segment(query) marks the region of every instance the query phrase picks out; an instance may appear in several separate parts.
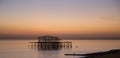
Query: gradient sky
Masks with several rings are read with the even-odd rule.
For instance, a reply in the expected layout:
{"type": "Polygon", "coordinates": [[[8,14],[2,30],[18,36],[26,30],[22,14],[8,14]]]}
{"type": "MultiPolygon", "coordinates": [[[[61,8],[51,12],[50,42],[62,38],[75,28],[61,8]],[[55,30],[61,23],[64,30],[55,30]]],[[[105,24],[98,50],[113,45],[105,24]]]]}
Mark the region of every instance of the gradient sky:
{"type": "Polygon", "coordinates": [[[102,34],[120,34],[120,11],[119,13],[120,7],[120,1],[118,0],[0,0],[0,34],[3,35],[23,35],[21,34],[26,35],[50,34],[102,34]]]}

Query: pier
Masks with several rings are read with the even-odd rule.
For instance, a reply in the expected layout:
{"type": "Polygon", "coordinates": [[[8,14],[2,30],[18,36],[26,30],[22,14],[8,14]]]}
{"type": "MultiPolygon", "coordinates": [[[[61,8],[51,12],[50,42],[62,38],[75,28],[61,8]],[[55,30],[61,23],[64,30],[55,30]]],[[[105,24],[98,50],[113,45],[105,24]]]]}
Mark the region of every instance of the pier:
{"type": "Polygon", "coordinates": [[[60,38],[54,36],[46,35],[47,36],[38,37],[38,42],[29,42],[32,43],[32,47],[39,48],[37,49],[44,50],[58,50],[62,48],[72,48],[72,42],[63,42],[59,41],[62,39],[58,39],[60,38]]]}

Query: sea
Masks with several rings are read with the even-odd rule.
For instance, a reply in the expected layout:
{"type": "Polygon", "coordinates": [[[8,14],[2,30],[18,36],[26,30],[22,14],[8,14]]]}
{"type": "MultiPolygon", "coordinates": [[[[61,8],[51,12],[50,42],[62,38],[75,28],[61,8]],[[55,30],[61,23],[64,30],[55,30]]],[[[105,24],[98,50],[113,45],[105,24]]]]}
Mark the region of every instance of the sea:
{"type": "Polygon", "coordinates": [[[62,40],[60,41],[65,42],[69,41],[67,42],[72,42],[72,47],[70,48],[63,48],[55,50],[53,49],[51,50],[47,49],[49,50],[44,50],[33,47],[31,43],[29,42],[37,42],[37,40],[27,40],[29,39],[25,40],[17,40],[19,39],[15,40],[16,39],[12,40],[14,39],[10,40],[0,40],[0,58],[81,58],[85,56],[68,56],[64,54],[84,54],[89,53],[102,52],[111,50],[116,49],[120,49],[120,40],[62,40]]]}

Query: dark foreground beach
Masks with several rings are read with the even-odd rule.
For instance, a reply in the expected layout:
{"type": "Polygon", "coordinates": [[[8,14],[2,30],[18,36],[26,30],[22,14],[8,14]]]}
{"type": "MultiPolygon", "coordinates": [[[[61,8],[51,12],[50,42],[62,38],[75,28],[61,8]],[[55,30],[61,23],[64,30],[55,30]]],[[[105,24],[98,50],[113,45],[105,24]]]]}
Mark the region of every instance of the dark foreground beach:
{"type": "Polygon", "coordinates": [[[120,49],[115,49],[117,50],[112,50],[104,52],[91,53],[87,54],[66,54],[64,55],[75,56],[86,56],[82,58],[120,58],[120,49]]]}

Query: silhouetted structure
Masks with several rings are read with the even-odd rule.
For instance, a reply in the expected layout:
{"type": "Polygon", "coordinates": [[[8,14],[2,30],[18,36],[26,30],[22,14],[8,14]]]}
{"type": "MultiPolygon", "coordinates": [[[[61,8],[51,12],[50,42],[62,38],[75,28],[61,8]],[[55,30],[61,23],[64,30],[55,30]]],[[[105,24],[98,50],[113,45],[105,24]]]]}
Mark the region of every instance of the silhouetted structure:
{"type": "Polygon", "coordinates": [[[46,36],[38,37],[39,42],[58,42],[60,39],[57,37],[49,35],[44,35],[46,36]]]}
{"type": "Polygon", "coordinates": [[[38,42],[31,42],[33,45],[32,46],[36,47],[40,50],[58,50],[62,48],[72,48],[72,42],[60,42],[61,38],[60,40],[58,37],[47,35],[39,37],[38,38],[38,42]]]}

